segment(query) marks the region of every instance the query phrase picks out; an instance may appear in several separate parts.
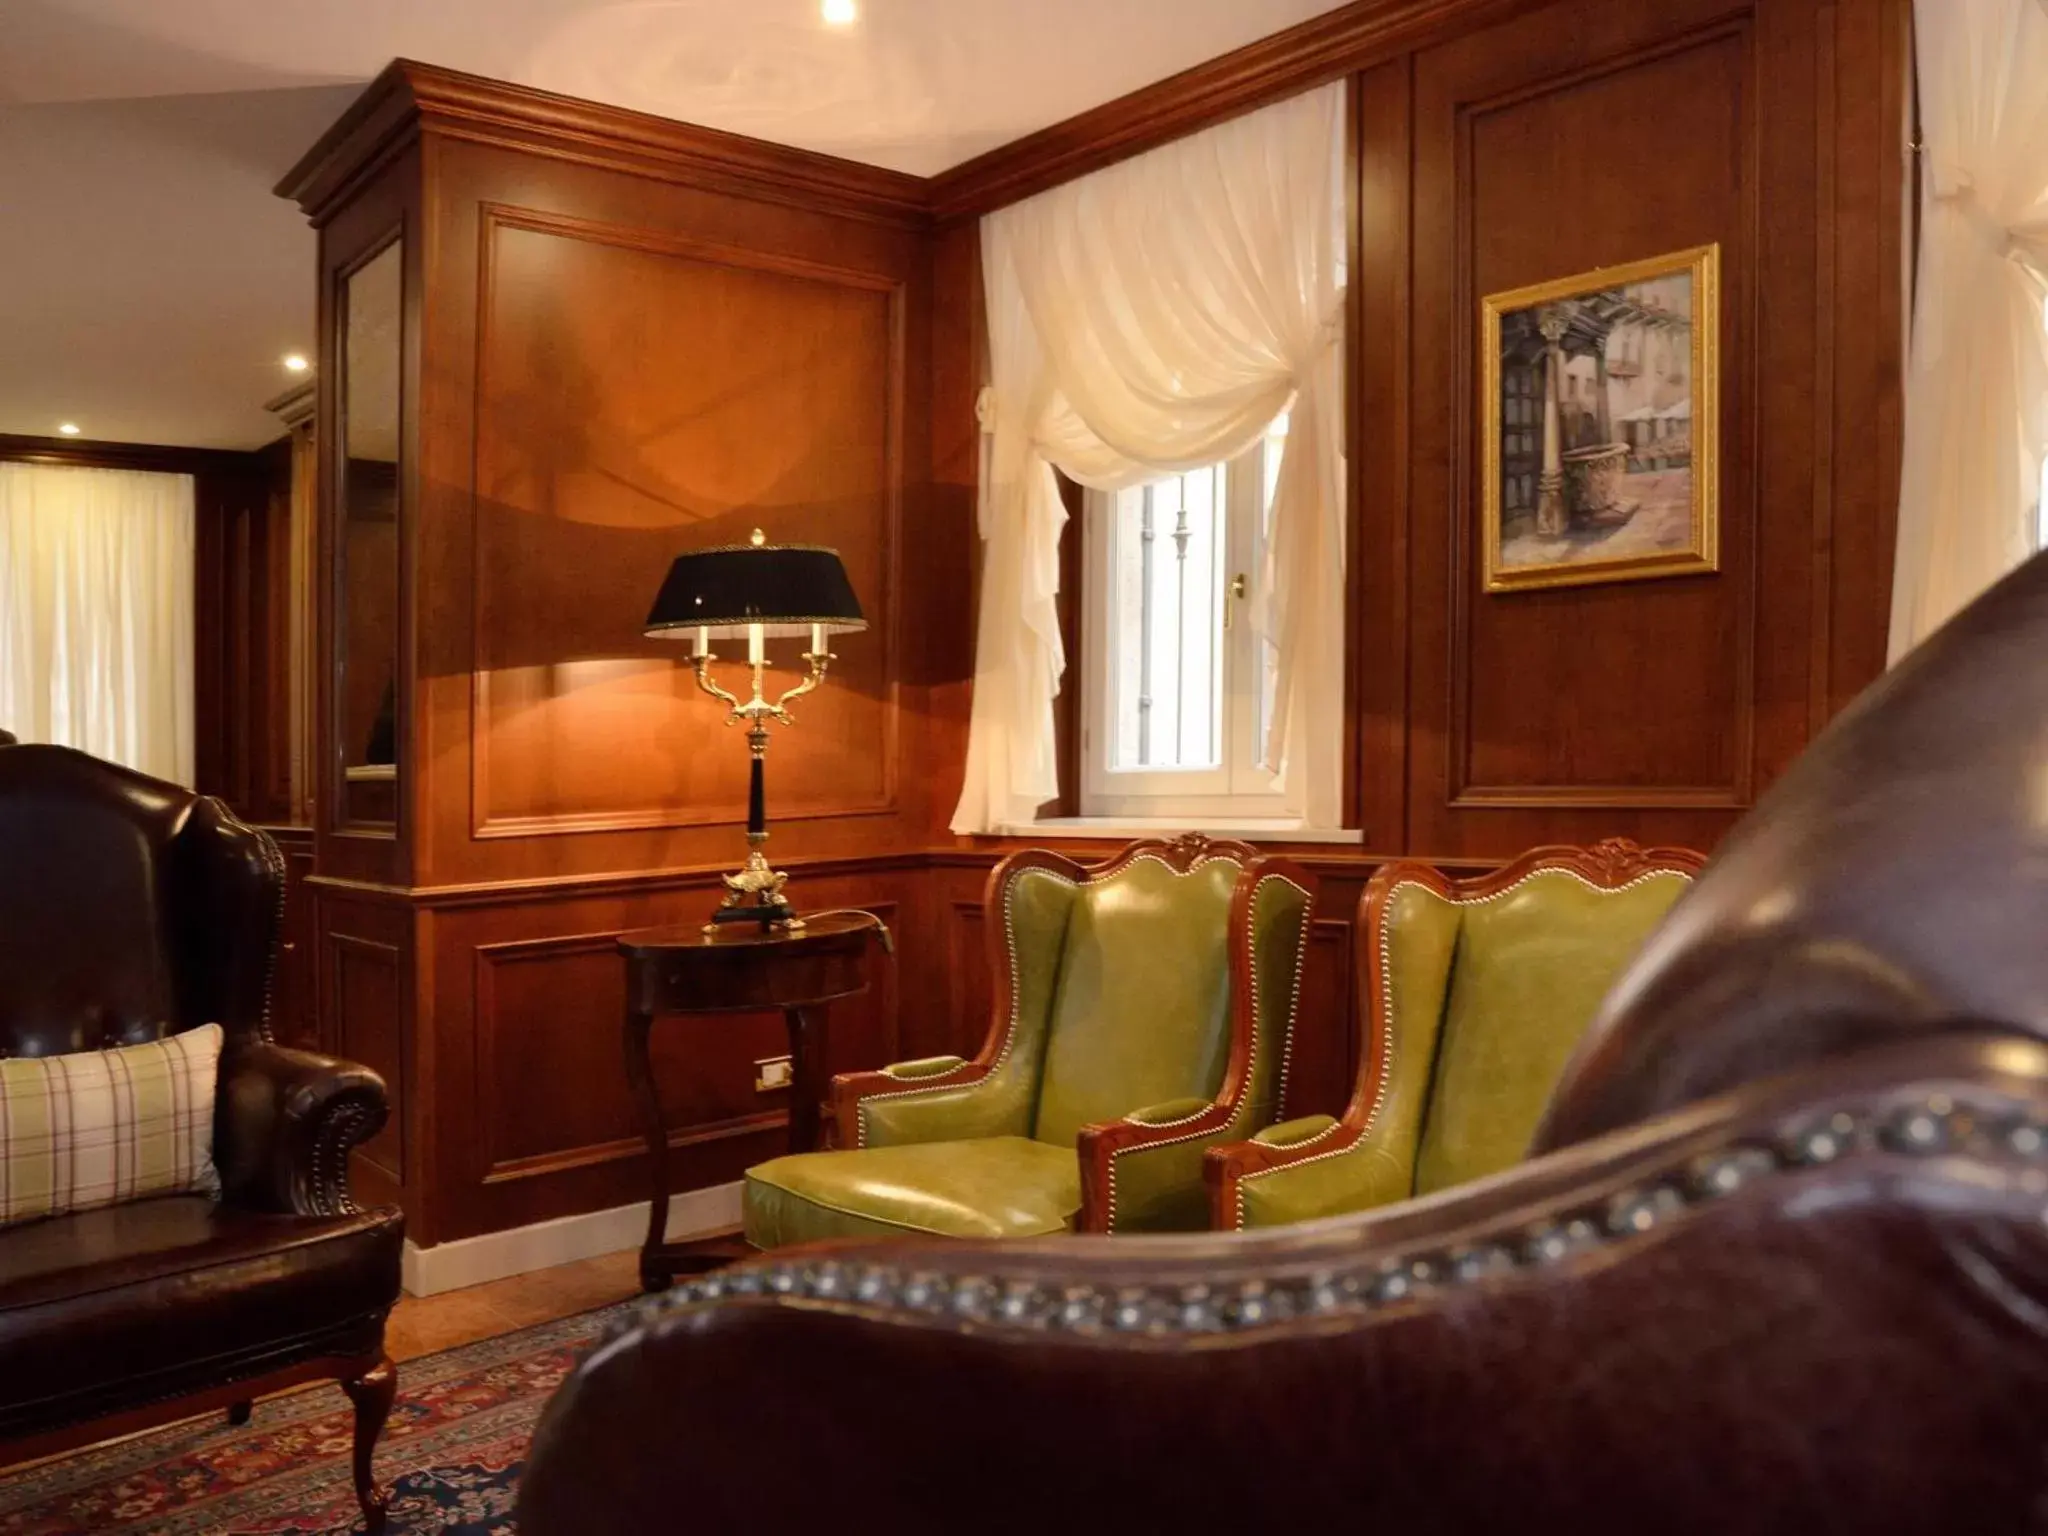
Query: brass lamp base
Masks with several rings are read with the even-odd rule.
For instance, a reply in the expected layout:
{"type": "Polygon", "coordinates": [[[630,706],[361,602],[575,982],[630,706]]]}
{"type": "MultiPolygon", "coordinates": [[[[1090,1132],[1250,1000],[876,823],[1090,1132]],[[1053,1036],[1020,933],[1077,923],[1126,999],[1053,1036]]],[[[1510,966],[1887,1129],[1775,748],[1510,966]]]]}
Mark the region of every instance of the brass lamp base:
{"type": "Polygon", "coordinates": [[[727,895],[704,929],[708,934],[729,923],[750,922],[788,932],[800,931],[805,925],[782,895],[787,873],[771,870],[760,848],[750,850],[746,863],[738,873],[722,877],[727,895]]]}

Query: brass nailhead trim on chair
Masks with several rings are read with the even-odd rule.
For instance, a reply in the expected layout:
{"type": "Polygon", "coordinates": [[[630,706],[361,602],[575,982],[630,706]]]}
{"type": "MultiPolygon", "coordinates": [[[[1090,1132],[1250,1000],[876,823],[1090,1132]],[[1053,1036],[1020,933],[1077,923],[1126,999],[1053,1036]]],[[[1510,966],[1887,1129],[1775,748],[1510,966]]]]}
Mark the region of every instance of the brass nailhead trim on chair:
{"type": "MultiPolygon", "coordinates": [[[[1257,1024],[1259,969],[1255,959],[1250,968],[1253,1032],[1244,1081],[1244,1091],[1226,1123],[1212,1131],[1195,1132],[1113,1152],[1109,1158],[1108,1189],[1105,1217],[1108,1231],[1115,1231],[1117,1159],[1126,1153],[1148,1151],[1211,1135],[1224,1135],[1236,1126],[1239,1114],[1250,1104],[1249,1093],[1257,1070],[1259,1035],[1257,1024]]],[[[1268,874],[1256,883],[1249,905],[1255,910],[1260,889],[1275,881],[1299,892],[1305,899],[1291,998],[1284,1039],[1291,1045],[1296,1010],[1299,1002],[1301,976],[1306,962],[1312,915],[1312,893],[1283,875],[1268,874]]],[[[1192,1123],[1207,1114],[1214,1105],[1205,1105],[1202,1109],[1179,1120],[1160,1123],[1157,1129],[1192,1123]]]]}
{"type": "Polygon", "coordinates": [[[951,1275],[825,1258],[753,1265],[692,1279],[642,1307],[634,1318],[612,1325],[608,1340],[667,1316],[734,1300],[756,1304],[791,1304],[983,1331],[1129,1336],[1169,1341],[1192,1335],[1243,1334],[1305,1318],[1366,1313],[1457,1288],[1499,1282],[1637,1239],[1760,1180],[1793,1177],[1853,1154],[2048,1164],[2048,1121],[2039,1106],[1983,1089],[1966,1104],[1945,1093],[1789,1123],[1768,1142],[1738,1143],[1679,1159],[1609,1197],[1535,1225],[1512,1225],[1470,1243],[1350,1267],[1338,1266],[1272,1279],[1127,1286],[1059,1285],[990,1275],[951,1275]]]}
{"type": "MultiPolygon", "coordinates": [[[[1014,926],[1013,906],[1016,887],[1025,875],[1035,874],[1072,889],[1078,882],[1052,871],[1032,867],[1021,871],[1005,885],[1003,901],[1003,925],[1012,983],[1009,1014],[997,1056],[985,1075],[973,1081],[984,1084],[1001,1069],[1011,1052],[1019,1016],[1020,996],[1015,981],[1018,960],[1014,926]]],[[[935,1079],[922,1081],[914,1088],[863,1096],[857,1106],[858,1148],[868,1145],[867,1105],[876,1102],[914,1097],[964,1085],[950,1081],[973,1063],[966,1062],[935,1079]]]]}

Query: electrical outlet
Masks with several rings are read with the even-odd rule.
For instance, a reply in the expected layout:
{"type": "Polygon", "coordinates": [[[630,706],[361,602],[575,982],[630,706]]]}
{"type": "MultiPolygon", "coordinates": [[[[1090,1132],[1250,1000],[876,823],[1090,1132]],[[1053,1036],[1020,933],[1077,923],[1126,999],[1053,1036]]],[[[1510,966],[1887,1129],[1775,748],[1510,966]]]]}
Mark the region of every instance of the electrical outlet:
{"type": "Polygon", "coordinates": [[[756,1072],[755,1087],[757,1093],[766,1093],[787,1089],[791,1084],[793,1076],[792,1058],[786,1055],[755,1061],[756,1072]]]}

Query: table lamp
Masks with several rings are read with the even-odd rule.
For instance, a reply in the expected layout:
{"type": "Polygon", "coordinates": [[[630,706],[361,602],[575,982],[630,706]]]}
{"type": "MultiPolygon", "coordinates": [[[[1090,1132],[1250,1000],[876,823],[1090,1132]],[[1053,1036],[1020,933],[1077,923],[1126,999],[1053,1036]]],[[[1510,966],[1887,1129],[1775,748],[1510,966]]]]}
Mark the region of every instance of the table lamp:
{"type": "Polygon", "coordinates": [[[751,761],[747,831],[749,854],[740,872],[723,877],[727,893],[712,923],[755,922],[765,928],[801,929],[802,923],[782,895],[787,876],[771,869],[762,849],[767,839],[763,772],[770,720],[793,725],[789,703],[821,685],[833,656],[826,640],[831,633],[862,631],[867,625],[837,551],[815,546],[770,544],[757,528],[747,544],[689,551],[676,557],[647,617],[646,634],[659,639],[695,637],[694,670],[699,688],[727,705],[726,725],[746,722],[751,761]],[[766,640],[803,636],[810,639],[806,677],[771,704],[763,695],[766,640]],[[711,639],[743,635],[747,641],[753,693],[745,702],[711,680],[711,639]]]}

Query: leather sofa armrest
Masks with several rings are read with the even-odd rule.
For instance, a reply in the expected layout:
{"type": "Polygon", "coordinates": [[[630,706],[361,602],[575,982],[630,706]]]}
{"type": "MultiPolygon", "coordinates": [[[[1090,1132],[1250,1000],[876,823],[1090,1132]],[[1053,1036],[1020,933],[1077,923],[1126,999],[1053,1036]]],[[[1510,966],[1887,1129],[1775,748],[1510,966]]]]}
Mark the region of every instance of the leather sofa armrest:
{"type": "MultiPolygon", "coordinates": [[[[693,1516],[709,1529],[759,1518],[759,1490],[794,1465],[875,1466],[915,1444],[919,1473],[862,1489],[864,1523],[899,1532],[951,1531],[1002,1487],[1001,1528],[1038,1531],[1071,1520],[1078,1485],[1100,1509],[1144,1508],[1152,1529],[1915,1530],[2024,1527],[2037,1510],[2044,1373],[2038,1299],[2048,1291],[2040,1179],[2048,1164],[2048,1051],[2012,1033],[1921,1038],[1734,1091],[1425,1199],[1300,1230],[1129,1244],[1057,1238],[1025,1243],[887,1239],[765,1259],[676,1287],[576,1367],[537,1425],[519,1501],[524,1536],[581,1536],[600,1507],[607,1536],[657,1536],[674,1528],[676,1487],[693,1489],[693,1516]],[[761,1362],[802,1361],[809,1414],[792,1419],[787,1379],[761,1362]],[[1719,1454],[1720,1477],[1673,1450],[1675,1437],[1719,1454]],[[1114,1435],[1076,1434],[1083,1415],[1114,1435]]],[[[787,1477],[777,1517],[797,1529],[845,1523],[846,1482],[787,1477]]]]}
{"type": "Polygon", "coordinates": [[[349,1189],[349,1152],[383,1127],[390,1109],[383,1078],[365,1066],[321,1054],[259,1040],[232,1047],[222,1061],[214,1141],[225,1201],[251,1208],[286,1214],[326,1216],[355,1210],[349,1189]]]}
{"type": "Polygon", "coordinates": [[[890,1100],[891,1142],[949,1139],[968,1132],[951,1128],[960,1108],[960,1095],[949,1090],[969,1089],[979,1084],[991,1070],[987,1066],[951,1055],[902,1062],[877,1070],[835,1075],[830,1092],[836,1146],[849,1149],[869,1144],[869,1127],[863,1124],[862,1101],[885,1098],[890,1100]]]}

